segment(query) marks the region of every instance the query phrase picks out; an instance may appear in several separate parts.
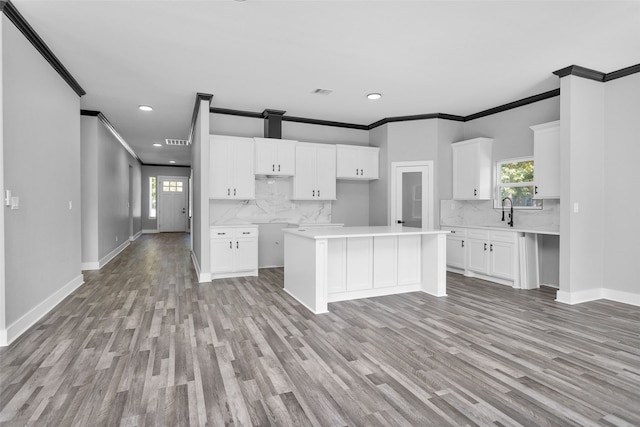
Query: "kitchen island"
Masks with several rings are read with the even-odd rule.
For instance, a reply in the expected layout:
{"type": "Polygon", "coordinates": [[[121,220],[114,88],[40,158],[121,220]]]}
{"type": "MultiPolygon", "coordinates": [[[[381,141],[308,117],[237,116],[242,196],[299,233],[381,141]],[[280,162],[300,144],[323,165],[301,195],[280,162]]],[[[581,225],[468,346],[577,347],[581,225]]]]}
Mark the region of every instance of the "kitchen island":
{"type": "Polygon", "coordinates": [[[420,291],[436,296],[446,296],[446,235],[448,231],[395,226],[373,226],[375,227],[305,228],[284,230],[284,290],[315,314],[327,312],[327,304],[331,302],[409,292],[420,291]]]}

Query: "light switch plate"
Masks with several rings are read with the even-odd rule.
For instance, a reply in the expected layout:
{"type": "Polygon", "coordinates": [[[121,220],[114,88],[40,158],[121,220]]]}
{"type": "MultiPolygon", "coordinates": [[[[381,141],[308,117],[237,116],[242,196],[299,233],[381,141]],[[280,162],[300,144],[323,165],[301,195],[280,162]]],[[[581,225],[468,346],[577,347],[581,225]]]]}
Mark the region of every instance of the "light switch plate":
{"type": "Polygon", "coordinates": [[[15,196],[12,196],[11,199],[11,210],[18,210],[19,208],[19,197],[15,196]]]}
{"type": "Polygon", "coordinates": [[[5,206],[10,206],[11,204],[11,190],[5,190],[5,196],[4,200],[5,206]]]}

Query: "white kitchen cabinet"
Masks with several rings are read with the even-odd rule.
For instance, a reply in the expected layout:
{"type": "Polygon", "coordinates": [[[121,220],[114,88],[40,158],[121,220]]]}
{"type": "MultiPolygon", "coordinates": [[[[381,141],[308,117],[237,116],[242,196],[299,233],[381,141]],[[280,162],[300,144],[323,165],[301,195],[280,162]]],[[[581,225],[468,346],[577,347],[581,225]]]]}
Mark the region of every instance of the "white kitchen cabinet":
{"type": "Polygon", "coordinates": [[[534,198],[539,199],[555,199],[560,198],[560,121],[555,121],[530,127],[534,133],[534,198]]]}
{"type": "Polygon", "coordinates": [[[356,146],[348,145],[342,145],[338,144],[336,147],[337,169],[336,175],[338,179],[363,180],[367,180],[378,179],[379,175],[379,148],[375,147],[356,146]]]}
{"type": "Polygon", "coordinates": [[[335,145],[324,144],[298,143],[296,146],[295,163],[296,173],[293,180],[293,200],[336,200],[336,149],[335,145]]]}
{"type": "Polygon", "coordinates": [[[295,147],[296,141],[274,139],[272,138],[254,138],[255,144],[255,175],[285,176],[291,176],[295,175],[295,147]]]}
{"type": "Polygon", "coordinates": [[[447,255],[446,259],[447,267],[453,271],[460,272],[464,270],[466,265],[465,252],[466,229],[453,227],[443,227],[443,229],[451,231],[451,233],[447,235],[447,255]]]}
{"type": "Polygon", "coordinates": [[[210,199],[237,199],[246,200],[255,198],[254,148],[254,142],[252,138],[211,135],[210,140],[210,199]]]}
{"type": "Polygon", "coordinates": [[[466,269],[467,273],[472,272],[497,278],[512,281],[516,281],[517,277],[517,233],[510,231],[487,230],[477,229],[468,229],[466,243],[466,269]]]}
{"type": "Polygon", "coordinates": [[[488,200],[493,198],[492,191],[492,146],[493,140],[489,138],[475,138],[470,140],[462,141],[452,144],[453,182],[453,199],[462,200],[488,200]]]}
{"type": "Polygon", "coordinates": [[[405,285],[419,283],[421,276],[421,263],[420,261],[422,257],[421,244],[421,237],[418,235],[412,235],[410,236],[398,236],[398,259],[397,264],[398,280],[398,285],[405,285]]]}
{"type": "Polygon", "coordinates": [[[378,288],[391,287],[397,285],[397,240],[396,236],[375,236],[373,243],[374,247],[373,256],[373,287],[378,288]]]}
{"type": "Polygon", "coordinates": [[[212,279],[233,277],[250,276],[258,276],[258,225],[244,225],[239,227],[218,226],[210,228],[210,250],[212,279]]]}
{"type": "Polygon", "coordinates": [[[346,285],[347,291],[356,291],[372,288],[372,279],[373,241],[373,237],[353,237],[347,238],[346,255],[347,262],[346,265],[346,285]]]}

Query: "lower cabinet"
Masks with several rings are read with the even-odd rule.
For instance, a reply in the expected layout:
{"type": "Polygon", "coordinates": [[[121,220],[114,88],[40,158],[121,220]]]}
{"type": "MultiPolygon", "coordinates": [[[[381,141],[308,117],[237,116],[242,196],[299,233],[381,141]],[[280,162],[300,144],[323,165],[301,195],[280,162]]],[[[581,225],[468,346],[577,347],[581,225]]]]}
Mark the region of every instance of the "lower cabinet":
{"type": "Polygon", "coordinates": [[[210,227],[210,250],[212,279],[258,275],[258,225],[253,226],[225,227],[210,227]]]}
{"type": "Polygon", "coordinates": [[[467,276],[478,277],[488,280],[519,287],[518,232],[497,230],[451,227],[443,228],[452,231],[447,237],[447,267],[449,271],[462,272],[467,276]]]}

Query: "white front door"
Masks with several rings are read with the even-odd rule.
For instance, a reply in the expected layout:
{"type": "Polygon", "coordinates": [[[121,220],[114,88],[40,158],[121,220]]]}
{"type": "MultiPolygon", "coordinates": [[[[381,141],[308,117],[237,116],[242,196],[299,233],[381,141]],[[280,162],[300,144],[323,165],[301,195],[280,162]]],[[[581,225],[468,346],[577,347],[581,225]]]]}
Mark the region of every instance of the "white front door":
{"type": "Polygon", "coordinates": [[[408,227],[427,228],[433,228],[433,162],[429,161],[422,162],[392,162],[391,208],[389,224],[401,224],[408,227]]]}
{"type": "Polygon", "coordinates": [[[158,228],[160,232],[187,232],[188,203],[188,198],[187,177],[158,177],[158,184],[157,188],[158,194],[158,228]]]}

